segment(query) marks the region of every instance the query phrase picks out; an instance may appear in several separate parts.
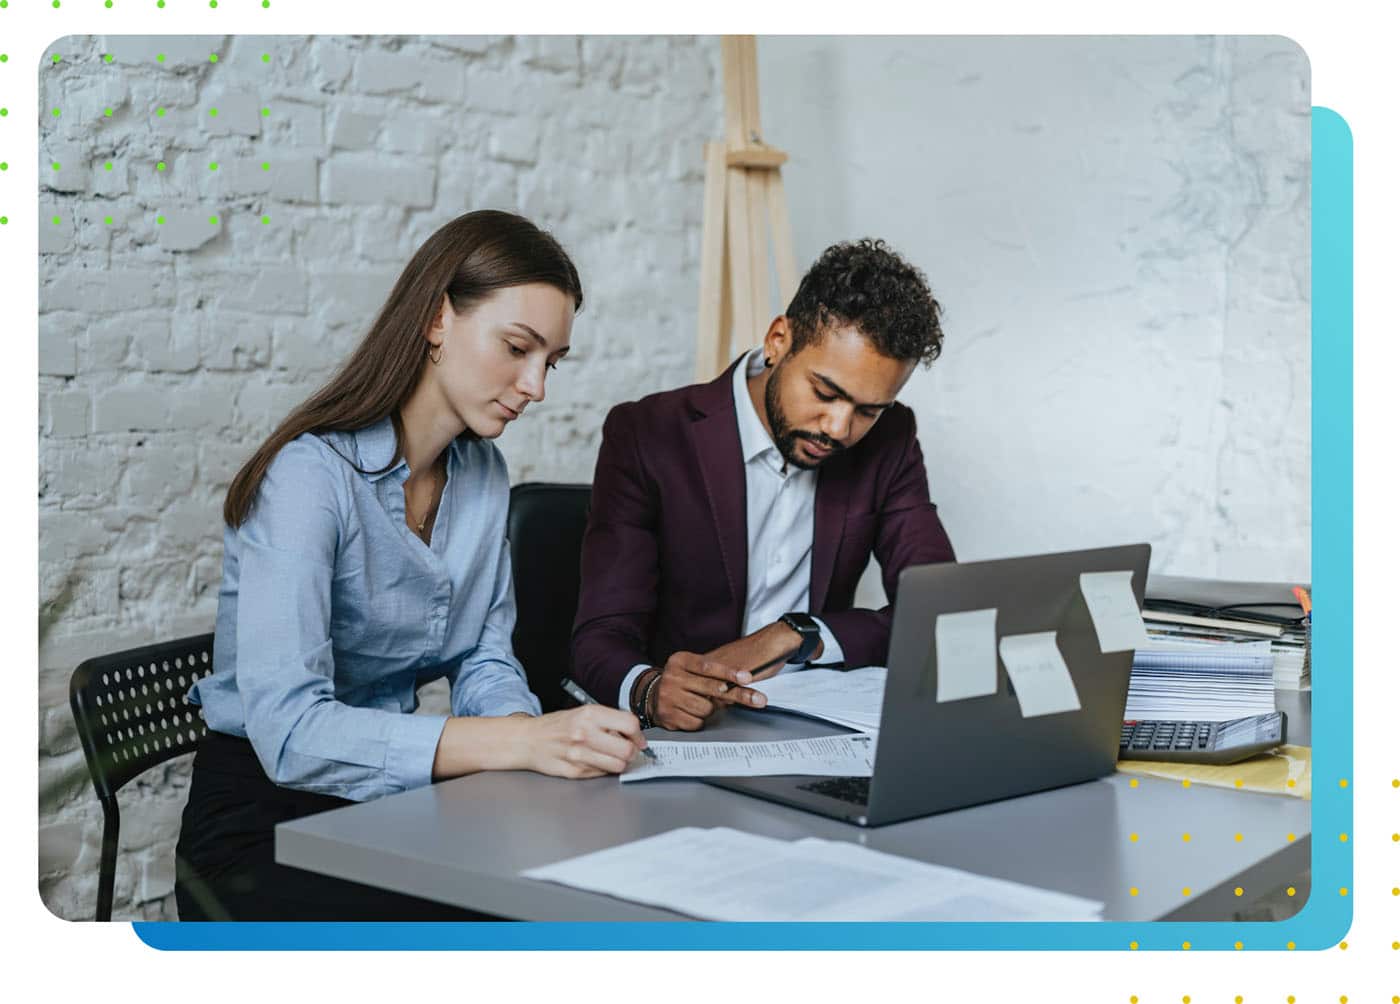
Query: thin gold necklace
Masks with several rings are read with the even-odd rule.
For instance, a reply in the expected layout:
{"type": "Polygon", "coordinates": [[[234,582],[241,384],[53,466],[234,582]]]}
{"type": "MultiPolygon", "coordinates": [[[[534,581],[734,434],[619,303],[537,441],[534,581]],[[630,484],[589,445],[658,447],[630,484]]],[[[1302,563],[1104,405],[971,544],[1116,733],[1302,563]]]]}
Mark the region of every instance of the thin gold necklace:
{"type": "MultiPolygon", "coordinates": [[[[432,477],[430,493],[428,505],[425,510],[422,519],[418,520],[416,524],[416,531],[421,538],[427,521],[432,512],[437,488],[437,466],[435,462],[430,472],[432,477]]],[[[413,515],[410,508],[409,511],[410,519],[413,515]]],[[[405,499],[406,509],[409,508],[405,499]]]]}

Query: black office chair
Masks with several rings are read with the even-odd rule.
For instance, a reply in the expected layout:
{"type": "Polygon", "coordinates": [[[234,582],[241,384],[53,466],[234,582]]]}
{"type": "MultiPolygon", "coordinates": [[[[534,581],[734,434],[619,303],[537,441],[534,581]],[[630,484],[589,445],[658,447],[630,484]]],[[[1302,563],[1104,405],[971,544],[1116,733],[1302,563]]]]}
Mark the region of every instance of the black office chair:
{"type": "Polygon", "coordinates": [[[576,703],[562,691],[558,682],[569,670],[572,626],[577,608],[580,583],[580,555],[591,493],[590,485],[523,483],[511,488],[508,527],[518,620],[512,637],[513,650],[526,671],[529,688],[537,695],[545,712],[573,707],[576,703]]]}
{"type": "Polygon", "coordinates": [[[125,784],[152,767],[180,755],[193,752],[206,727],[200,710],[185,700],[185,694],[195,681],[212,673],[213,634],[206,634],[92,658],[79,665],[70,679],[70,704],[92,781],[103,810],[104,820],[96,919],[103,922],[111,918],[120,819],[116,794],[125,784]]]}

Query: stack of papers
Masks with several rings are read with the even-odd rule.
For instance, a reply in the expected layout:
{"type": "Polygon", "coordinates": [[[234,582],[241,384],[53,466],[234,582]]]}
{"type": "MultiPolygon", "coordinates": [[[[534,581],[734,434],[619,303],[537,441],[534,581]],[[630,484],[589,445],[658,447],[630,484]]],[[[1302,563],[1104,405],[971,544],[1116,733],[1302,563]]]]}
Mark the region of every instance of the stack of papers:
{"type": "Polygon", "coordinates": [[[801,714],[870,733],[879,729],[887,671],[885,667],[868,667],[847,671],[814,669],[782,674],[754,684],[752,688],[765,694],[768,699],[767,707],[801,714]]]}
{"type": "Polygon", "coordinates": [[[1149,576],[1143,617],[1150,621],[1149,633],[1156,637],[1179,637],[1227,643],[1265,636],[1271,640],[1274,659],[1274,685],[1279,689],[1310,690],[1310,642],[1308,627],[1298,619],[1302,612],[1289,584],[1202,579],[1158,574],[1149,576]],[[1275,614],[1282,620],[1275,624],[1264,624],[1238,619],[1238,611],[1275,614]],[[1153,607],[1170,607],[1174,604],[1199,605],[1208,616],[1184,616],[1182,611],[1160,610],[1153,607]]]}
{"type": "Polygon", "coordinates": [[[523,872],[522,876],[656,906],[701,919],[727,921],[1083,921],[1101,919],[1103,903],[870,850],[858,844],[809,838],[789,842],[725,828],[684,828],[523,872]]]}
{"type": "Polygon", "coordinates": [[[653,756],[636,756],[619,778],[624,783],[658,778],[695,777],[746,777],[780,775],[872,777],[875,752],[875,738],[867,733],[769,742],[677,741],[650,741],[647,748],[653,756]]]}
{"type": "Polygon", "coordinates": [[[1274,659],[1268,641],[1229,644],[1180,639],[1151,641],[1149,648],[1135,652],[1124,720],[1167,720],[1226,721],[1274,711],[1274,659]]]}

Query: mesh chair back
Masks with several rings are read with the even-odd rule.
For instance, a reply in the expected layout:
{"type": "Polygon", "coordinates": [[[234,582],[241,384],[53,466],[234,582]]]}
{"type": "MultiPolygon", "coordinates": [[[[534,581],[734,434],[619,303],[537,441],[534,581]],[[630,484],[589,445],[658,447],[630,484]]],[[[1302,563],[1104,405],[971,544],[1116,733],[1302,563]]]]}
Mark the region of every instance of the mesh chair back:
{"type": "Polygon", "coordinates": [[[193,751],[206,730],[199,708],[186,702],[185,695],[193,683],[212,672],[213,634],[206,634],[89,659],[76,669],[70,681],[70,703],[96,792],[104,803],[131,779],[165,760],[193,751]]]}
{"type": "Polygon", "coordinates": [[[518,620],[512,637],[513,651],[526,671],[528,684],[547,713],[575,705],[560,688],[560,679],[569,672],[572,628],[577,608],[580,583],[580,554],[591,494],[590,485],[523,483],[511,488],[508,529],[518,620]]]}

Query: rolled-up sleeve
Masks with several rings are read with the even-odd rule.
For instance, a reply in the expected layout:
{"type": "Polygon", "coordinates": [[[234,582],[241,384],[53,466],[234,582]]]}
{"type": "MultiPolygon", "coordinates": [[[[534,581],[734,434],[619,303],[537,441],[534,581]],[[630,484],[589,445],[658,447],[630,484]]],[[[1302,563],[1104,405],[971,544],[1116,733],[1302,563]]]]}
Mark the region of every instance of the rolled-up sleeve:
{"type": "Polygon", "coordinates": [[[529,689],[523,668],[514,655],[511,640],[516,616],[508,543],[503,539],[499,551],[490,603],[477,644],[449,674],[452,708],[455,715],[503,716],[519,712],[535,715],[542,713],[539,700],[529,689]]]}
{"type": "Polygon", "coordinates": [[[298,440],[283,447],[267,472],[248,518],[236,531],[239,559],[236,677],[248,737],[269,777],[280,785],[360,801],[428,784],[445,717],[401,714],[384,710],[349,706],[336,699],[330,623],[335,559],[349,501],[343,475],[316,444],[298,440]]]}

